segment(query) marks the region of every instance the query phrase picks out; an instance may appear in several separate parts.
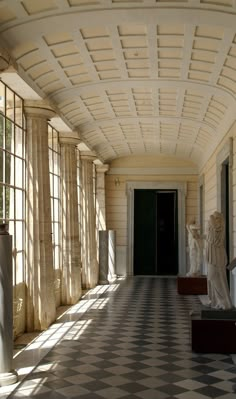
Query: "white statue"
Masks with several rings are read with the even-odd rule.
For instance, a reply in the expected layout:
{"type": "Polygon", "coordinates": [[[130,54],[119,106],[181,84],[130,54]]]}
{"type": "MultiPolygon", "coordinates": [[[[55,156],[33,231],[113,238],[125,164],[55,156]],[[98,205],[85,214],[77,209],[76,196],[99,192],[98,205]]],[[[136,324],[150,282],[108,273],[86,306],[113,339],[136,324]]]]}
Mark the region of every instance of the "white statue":
{"type": "Polygon", "coordinates": [[[225,233],[225,228],[224,217],[220,212],[216,211],[210,216],[208,223],[208,228],[206,240],[206,259],[208,271],[207,282],[208,280],[208,295],[210,303],[209,303],[212,308],[221,309],[230,309],[233,307],[229,291],[226,274],[227,257],[224,245],[225,233]]]}
{"type": "Polygon", "coordinates": [[[200,269],[201,268],[202,250],[201,237],[199,233],[200,227],[196,224],[195,220],[191,220],[186,226],[188,233],[188,241],[189,253],[190,265],[190,269],[186,276],[191,277],[198,276],[201,274],[200,269]]]}

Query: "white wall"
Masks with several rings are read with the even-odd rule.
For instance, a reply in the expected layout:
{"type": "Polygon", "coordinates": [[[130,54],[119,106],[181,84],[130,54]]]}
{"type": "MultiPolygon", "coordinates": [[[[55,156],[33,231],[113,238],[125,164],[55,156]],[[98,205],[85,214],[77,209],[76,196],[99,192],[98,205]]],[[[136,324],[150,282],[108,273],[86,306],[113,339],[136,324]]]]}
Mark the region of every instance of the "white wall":
{"type": "MultiPolygon", "coordinates": [[[[204,222],[205,228],[210,215],[212,213],[216,210],[221,210],[217,209],[219,201],[219,184],[217,180],[217,173],[220,173],[217,169],[217,160],[219,156],[229,144],[229,140],[232,140],[233,149],[232,166],[232,184],[231,188],[232,192],[231,204],[230,205],[232,213],[232,230],[230,234],[231,246],[231,252],[229,261],[233,259],[236,255],[236,125],[233,125],[224,139],[216,149],[213,154],[204,166],[200,172],[201,175],[204,175],[205,189],[205,200],[204,209],[205,207],[204,222]]],[[[234,305],[236,305],[236,270],[230,273],[230,286],[231,296],[233,300],[234,305]]]]}
{"type": "Polygon", "coordinates": [[[127,205],[127,182],[178,182],[185,183],[187,188],[186,193],[186,202],[185,217],[186,221],[194,217],[198,219],[198,180],[197,169],[193,163],[185,160],[181,160],[173,157],[151,157],[143,157],[128,157],[117,159],[110,164],[110,169],[106,177],[106,208],[107,228],[116,231],[116,256],[117,274],[123,275],[127,273],[127,248],[128,234],[127,205]]]}

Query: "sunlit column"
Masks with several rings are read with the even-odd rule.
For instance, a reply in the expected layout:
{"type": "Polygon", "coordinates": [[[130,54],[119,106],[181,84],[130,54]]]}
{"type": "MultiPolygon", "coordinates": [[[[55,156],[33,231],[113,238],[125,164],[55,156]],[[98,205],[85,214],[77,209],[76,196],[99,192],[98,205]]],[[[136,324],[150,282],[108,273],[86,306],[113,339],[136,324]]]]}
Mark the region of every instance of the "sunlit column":
{"type": "Polygon", "coordinates": [[[97,230],[106,230],[106,216],[105,197],[105,174],[109,169],[109,165],[105,164],[103,165],[96,165],[96,220],[97,230]]]}
{"type": "Polygon", "coordinates": [[[82,187],[82,227],[84,234],[82,244],[82,284],[84,288],[91,288],[95,287],[98,282],[98,268],[97,251],[96,232],[95,211],[95,207],[93,191],[93,162],[95,159],[94,155],[89,155],[91,154],[82,152],[80,157],[81,161],[82,187]]]}
{"type": "Polygon", "coordinates": [[[77,154],[76,145],[79,144],[78,134],[76,133],[60,133],[61,153],[61,185],[62,215],[62,292],[62,304],[73,304],[77,302],[80,297],[82,292],[81,287],[81,249],[79,231],[78,208],[77,177],[77,154]]]}
{"type": "Polygon", "coordinates": [[[48,104],[42,101],[26,101],[25,105],[27,128],[26,153],[27,174],[26,201],[26,233],[27,237],[26,244],[26,252],[27,260],[26,273],[27,295],[27,309],[26,322],[28,331],[39,330],[44,330],[55,320],[56,314],[54,287],[53,256],[52,245],[51,215],[50,200],[49,166],[48,145],[48,131],[47,124],[48,118],[52,117],[54,113],[48,104]]]}
{"type": "Polygon", "coordinates": [[[0,301],[1,305],[0,312],[0,386],[14,384],[17,380],[17,375],[12,368],[13,350],[13,324],[12,309],[13,305],[12,290],[12,237],[7,232],[6,225],[2,224],[0,226],[0,301]]]}

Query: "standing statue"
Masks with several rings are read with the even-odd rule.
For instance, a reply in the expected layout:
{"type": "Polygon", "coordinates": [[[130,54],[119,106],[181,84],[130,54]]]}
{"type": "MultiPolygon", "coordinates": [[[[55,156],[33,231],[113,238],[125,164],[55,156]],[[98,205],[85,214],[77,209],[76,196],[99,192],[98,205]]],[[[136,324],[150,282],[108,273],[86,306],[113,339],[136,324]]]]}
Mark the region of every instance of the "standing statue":
{"type": "Polygon", "coordinates": [[[195,220],[191,220],[186,226],[188,233],[189,258],[190,260],[190,269],[186,276],[191,277],[198,276],[201,274],[200,270],[201,266],[202,252],[201,237],[199,233],[200,227],[196,224],[195,220]]]}
{"type": "Polygon", "coordinates": [[[223,216],[220,212],[216,211],[210,216],[208,223],[208,228],[206,240],[206,259],[208,271],[207,281],[208,283],[208,295],[210,303],[209,303],[212,308],[221,309],[230,309],[233,307],[229,291],[226,274],[227,257],[226,252],[224,245],[225,233],[225,224],[223,216]]]}

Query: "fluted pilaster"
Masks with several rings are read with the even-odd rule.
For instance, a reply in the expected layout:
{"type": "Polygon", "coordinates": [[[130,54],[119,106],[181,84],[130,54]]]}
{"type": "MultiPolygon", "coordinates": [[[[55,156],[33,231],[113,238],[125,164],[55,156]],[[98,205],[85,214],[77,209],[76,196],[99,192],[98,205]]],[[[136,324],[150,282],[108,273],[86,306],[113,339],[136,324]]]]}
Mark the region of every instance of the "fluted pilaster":
{"type": "Polygon", "coordinates": [[[27,285],[27,318],[26,322],[28,331],[39,330],[44,330],[55,320],[56,314],[54,290],[53,258],[52,245],[51,215],[50,200],[49,164],[48,149],[48,131],[47,124],[48,118],[52,117],[54,113],[50,107],[42,101],[25,101],[25,110],[27,118],[27,146],[26,150],[27,168],[27,195],[26,199],[27,237],[26,247],[27,261],[26,281],[27,285]]]}
{"type": "Polygon", "coordinates": [[[77,302],[80,297],[82,292],[81,287],[81,250],[79,230],[78,209],[77,176],[77,157],[76,146],[79,142],[78,135],[77,133],[72,135],[68,133],[64,135],[60,134],[61,152],[61,191],[62,207],[62,252],[63,256],[62,263],[62,288],[61,292],[62,304],[73,304],[77,302]]]}
{"type": "Polygon", "coordinates": [[[96,200],[97,198],[96,207],[96,212],[97,218],[96,222],[98,231],[99,230],[106,230],[106,217],[105,196],[105,174],[109,169],[109,165],[106,164],[102,165],[96,165],[96,200]]]}
{"type": "Polygon", "coordinates": [[[96,235],[95,208],[93,190],[93,162],[96,158],[92,155],[82,153],[81,154],[82,180],[82,213],[83,217],[82,224],[83,233],[82,256],[82,284],[84,288],[93,288],[98,282],[98,269],[97,250],[96,235]]]}

